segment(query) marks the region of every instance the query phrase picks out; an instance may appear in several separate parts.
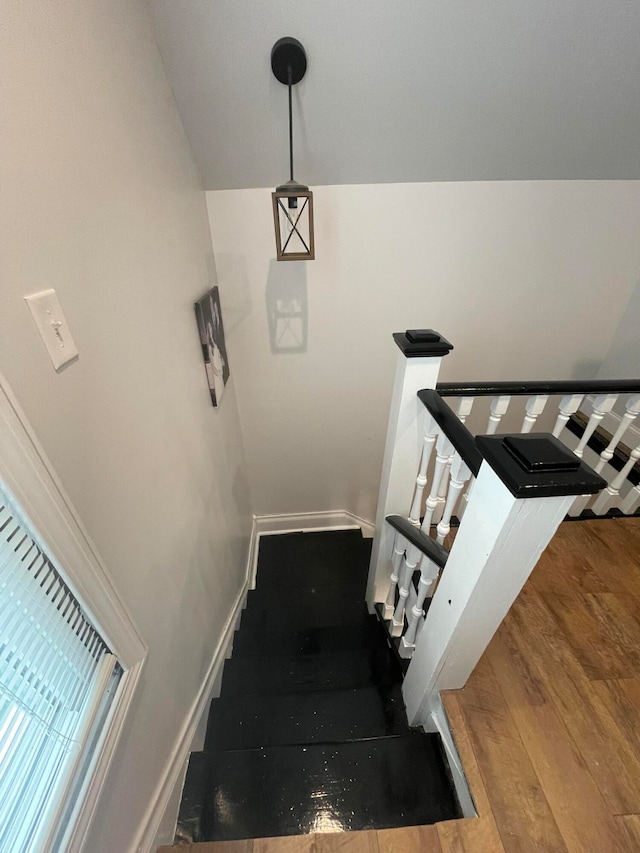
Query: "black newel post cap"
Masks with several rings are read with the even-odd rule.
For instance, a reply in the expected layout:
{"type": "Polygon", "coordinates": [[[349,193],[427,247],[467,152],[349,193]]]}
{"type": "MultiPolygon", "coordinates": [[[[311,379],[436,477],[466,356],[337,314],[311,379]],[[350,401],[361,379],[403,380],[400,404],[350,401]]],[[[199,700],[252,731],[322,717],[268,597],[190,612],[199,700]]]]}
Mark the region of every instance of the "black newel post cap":
{"type": "Polygon", "coordinates": [[[600,491],[607,485],[606,481],[550,433],[486,436],[476,436],[476,444],[482,455],[514,496],[518,498],[594,494],[600,491]]]}
{"type": "Polygon", "coordinates": [[[437,332],[432,329],[415,329],[393,334],[394,340],[403,353],[408,358],[415,357],[444,356],[453,349],[453,345],[437,332]]]}

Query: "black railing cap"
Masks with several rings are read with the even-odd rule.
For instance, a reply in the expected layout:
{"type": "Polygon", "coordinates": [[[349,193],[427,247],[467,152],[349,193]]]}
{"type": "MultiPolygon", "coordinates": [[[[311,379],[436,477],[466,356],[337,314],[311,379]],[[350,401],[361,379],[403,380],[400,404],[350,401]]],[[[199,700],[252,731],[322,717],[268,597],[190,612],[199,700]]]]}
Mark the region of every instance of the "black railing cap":
{"type": "Polygon", "coordinates": [[[518,434],[514,435],[476,436],[476,443],[484,458],[513,495],[518,498],[562,496],[594,494],[602,490],[608,483],[550,433],[535,433],[527,435],[518,434]]]}
{"type": "Polygon", "coordinates": [[[386,517],[386,522],[439,567],[444,569],[449,555],[448,549],[429,536],[423,533],[421,529],[413,525],[411,522],[399,515],[390,515],[386,517]]]}
{"type": "Polygon", "coordinates": [[[392,334],[393,338],[400,349],[407,358],[418,357],[436,357],[446,355],[453,349],[453,345],[437,332],[432,329],[414,329],[392,334]]]}

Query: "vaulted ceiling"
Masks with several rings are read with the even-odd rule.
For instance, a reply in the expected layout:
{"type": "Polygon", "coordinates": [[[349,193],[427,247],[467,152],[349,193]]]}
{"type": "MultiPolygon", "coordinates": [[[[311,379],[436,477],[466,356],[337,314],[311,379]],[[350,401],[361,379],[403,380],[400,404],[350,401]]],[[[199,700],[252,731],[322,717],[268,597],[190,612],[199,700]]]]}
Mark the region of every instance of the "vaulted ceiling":
{"type": "Polygon", "coordinates": [[[270,72],[270,48],[280,36],[296,36],[306,47],[309,65],[306,77],[294,90],[296,177],[310,184],[517,179],[640,179],[640,3],[633,0],[294,0],[149,0],[162,56],[206,189],[274,186],[287,178],[287,91],[270,72]]]}

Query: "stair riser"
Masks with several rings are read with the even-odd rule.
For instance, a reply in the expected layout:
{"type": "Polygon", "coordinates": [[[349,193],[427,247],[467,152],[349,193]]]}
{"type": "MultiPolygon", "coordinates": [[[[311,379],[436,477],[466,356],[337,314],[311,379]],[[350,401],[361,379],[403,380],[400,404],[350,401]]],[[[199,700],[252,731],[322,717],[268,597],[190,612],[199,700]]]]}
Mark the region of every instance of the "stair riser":
{"type": "Polygon", "coordinates": [[[225,667],[222,688],[222,696],[278,695],[282,694],[326,690],[338,690],[371,686],[388,686],[401,681],[401,670],[388,650],[380,651],[344,652],[333,655],[314,655],[290,659],[242,658],[230,660],[225,667]]]}

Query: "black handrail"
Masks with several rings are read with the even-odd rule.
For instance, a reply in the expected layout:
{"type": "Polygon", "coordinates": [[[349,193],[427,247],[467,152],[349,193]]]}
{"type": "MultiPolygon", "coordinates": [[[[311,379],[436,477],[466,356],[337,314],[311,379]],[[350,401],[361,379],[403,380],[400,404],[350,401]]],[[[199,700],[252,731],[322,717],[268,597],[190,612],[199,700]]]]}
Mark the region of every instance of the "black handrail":
{"type": "Polygon", "coordinates": [[[436,387],[439,394],[443,396],[511,396],[541,394],[555,395],[568,394],[631,394],[640,393],[640,378],[630,380],[580,380],[534,381],[481,382],[447,383],[438,383],[436,387]]]}
{"type": "Polygon", "coordinates": [[[442,569],[444,569],[449,555],[448,549],[430,537],[425,534],[418,528],[406,519],[398,515],[391,515],[386,517],[386,519],[390,526],[397,531],[423,554],[426,556],[442,569]]]}
{"type": "Polygon", "coordinates": [[[478,449],[474,437],[436,390],[429,389],[418,391],[418,397],[428,410],[438,425],[443,431],[474,476],[477,476],[483,458],[481,453],[478,449]]]}

